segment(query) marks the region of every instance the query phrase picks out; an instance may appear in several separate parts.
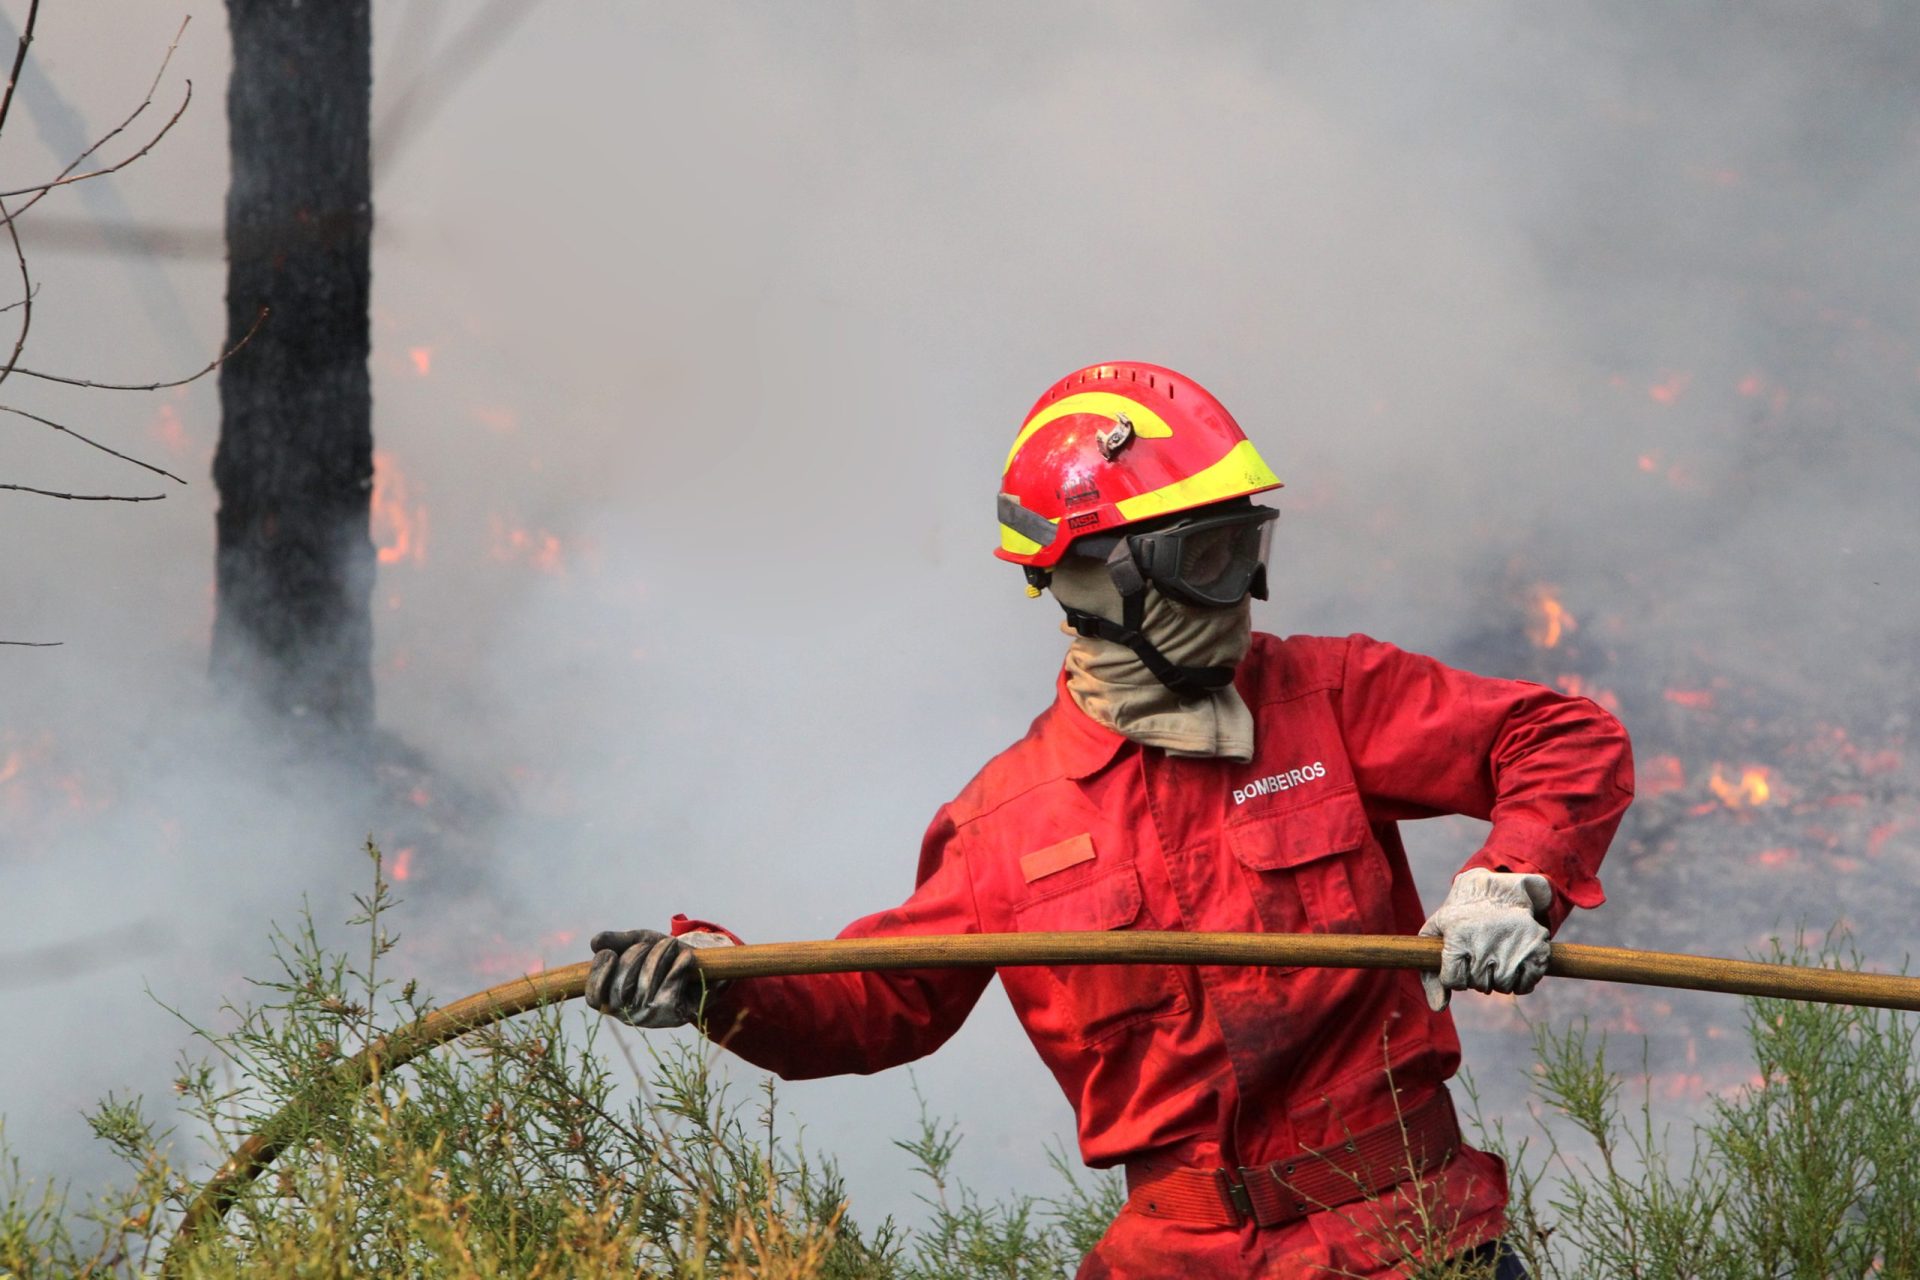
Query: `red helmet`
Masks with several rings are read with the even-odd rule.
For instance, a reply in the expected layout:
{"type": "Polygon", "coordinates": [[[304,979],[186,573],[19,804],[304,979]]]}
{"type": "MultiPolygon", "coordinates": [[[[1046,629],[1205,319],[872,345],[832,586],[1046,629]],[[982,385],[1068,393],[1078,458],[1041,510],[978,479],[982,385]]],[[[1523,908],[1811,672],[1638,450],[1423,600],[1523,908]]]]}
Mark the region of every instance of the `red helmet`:
{"type": "Polygon", "coordinates": [[[1134,361],[1093,365],[1068,375],[1040,397],[1028,414],[1008,455],[998,501],[1001,545],[995,554],[1003,560],[1042,570],[1057,564],[1075,540],[1177,512],[1274,489],[1281,484],[1221,403],[1198,384],[1164,367],[1134,361]]]}

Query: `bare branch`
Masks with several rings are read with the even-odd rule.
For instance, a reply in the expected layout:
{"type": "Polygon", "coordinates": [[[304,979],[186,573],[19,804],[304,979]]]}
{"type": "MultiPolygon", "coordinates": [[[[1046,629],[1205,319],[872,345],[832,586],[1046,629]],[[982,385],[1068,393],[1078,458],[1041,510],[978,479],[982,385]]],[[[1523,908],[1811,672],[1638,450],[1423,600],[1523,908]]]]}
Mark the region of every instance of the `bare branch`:
{"type": "MultiPolygon", "coordinates": [[[[37,191],[33,198],[14,212],[13,217],[19,217],[40,200],[55,185],[68,178],[81,164],[133,124],[136,119],[151,105],[160,83],[190,21],[190,16],[184,20],[164,55],[145,97],[120,124],[101,137],[72,160],[57,176],[56,181],[37,191]]],[[[187,84],[189,100],[191,95],[191,81],[187,84]]]]}
{"type": "MultiPolygon", "coordinates": [[[[141,384],[119,384],[68,377],[21,367],[10,370],[27,377],[85,388],[131,391],[145,391],[171,388],[189,384],[211,373],[241,351],[252,339],[270,315],[270,308],[262,307],[253,325],[240,340],[201,369],[190,375],[179,379],[141,384]]],[[[0,373],[0,380],[4,380],[5,373],[0,373]]]]}
{"type": "Polygon", "coordinates": [[[35,291],[14,220],[5,207],[4,200],[0,198],[0,223],[3,223],[18,267],[22,283],[22,294],[19,300],[21,315],[20,327],[13,347],[4,367],[0,369],[0,384],[14,372],[30,331],[33,301],[35,291]]]}
{"type": "Polygon", "coordinates": [[[0,640],[0,646],[19,647],[59,647],[65,642],[33,642],[13,640],[0,640]]]}
{"type": "Polygon", "coordinates": [[[12,103],[15,90],[25,62],[37,19],[39,0],[32,0],[21,34],[15,58],[10,70],[4,96],[0,98],[0,130],[4,130],[4,125],[12,103]]]}
{"type": "Polygon", "coordinates": [[[8,413],[31,420],[68,435],[91,447],[183,485],[188,483],[170,471],[130,455],[125,454],[53,420],[10,405],[0,404],[0,412],[8,413]]]}
{"type": "Polygon", "coordinates": [[[171,130],[184,114],[190,104],[192,96],[192,82],[188,80],[182,103],[148,142],[135,152],[115,163],[82,173],[60,176],[46,182],[0,193],[0,198],[32,194],[37,199],[51,189],[109,175],[127,167],[150,152],[171,130]]]}
{"type": "MultiPolygon", "coordinates": [[[[22,306],[26,304],[27,299],[20,299],[4,305],[0,305],[0,314],[22,306]]],[[[38,285],[35,285],[32,294],[29,296],[37,297],[38,285]]]]}
{"type": "Polygon", "coordinates": [[[91,501],[146,502],[162,500],[165,494],[148,495],[78,494],[54,491],[29,486],[7,483],[0,483],[0,491],[16,491],[72,501],[91,501]]]}

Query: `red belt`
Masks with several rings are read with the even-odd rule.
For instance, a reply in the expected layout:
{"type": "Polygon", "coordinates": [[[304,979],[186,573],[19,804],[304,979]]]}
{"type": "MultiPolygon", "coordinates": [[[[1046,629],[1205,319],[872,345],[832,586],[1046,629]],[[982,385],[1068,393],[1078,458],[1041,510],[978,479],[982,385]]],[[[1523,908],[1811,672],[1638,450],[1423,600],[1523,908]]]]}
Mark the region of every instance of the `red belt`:
{"type": "Polygon", "coordinates": [[[1223,1226],[1237,1226],[1248,1220],[1265,1227],[1293,1222],[1319,1210],[1369,1197],[1445,1164],[1460,1146],[1458,1123],[1448,1091],[1443,1086],[1430,1097],[1391,1120],[1350,1136],[1347,1140],[1258,1167],[1225,1168],[1157,1167],[1149,1160],[1127,1166],[1128,1208],[1146,1216],[1223,1226]]]}

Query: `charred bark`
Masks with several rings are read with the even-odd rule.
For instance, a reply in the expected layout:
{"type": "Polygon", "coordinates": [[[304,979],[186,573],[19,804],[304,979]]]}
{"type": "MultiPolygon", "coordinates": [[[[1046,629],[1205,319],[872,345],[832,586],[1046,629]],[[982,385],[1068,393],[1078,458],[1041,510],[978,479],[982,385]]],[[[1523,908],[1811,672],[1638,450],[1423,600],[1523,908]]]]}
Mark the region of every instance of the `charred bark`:
{"type": "Polygon", "coordinates": [[[257,697],[270,711],[332,729],[363,732],[373,719],[370,598],[376,564],[368,527],[372,472],[371,400],[368,370],[371,207],[369,127],[371,43],[370,0],[227,0],[234,56],[227,100],[232,172],[227,206],[228,334],[235,342],[252,328],[263,306],[271,313],[248,347],[221,369],[222,430],[213,468],[219,499],[212,668],[217,682],[257,697]]]}

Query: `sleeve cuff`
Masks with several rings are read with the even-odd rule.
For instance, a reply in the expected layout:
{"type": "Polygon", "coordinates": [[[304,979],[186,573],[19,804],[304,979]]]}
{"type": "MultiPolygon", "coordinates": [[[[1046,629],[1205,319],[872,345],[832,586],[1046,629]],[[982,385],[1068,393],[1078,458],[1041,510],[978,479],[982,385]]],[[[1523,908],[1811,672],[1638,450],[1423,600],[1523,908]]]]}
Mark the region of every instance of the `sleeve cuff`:
{"type": "Polygon", "coordinates": [[[684,914],[675,914],[670,923],[670,935],[676,938],[688,933],[697,932],[718,933],[728,938],[737,945],[745,945],[742,939],[724,927],[710,922],[691,918],[684,914]]]}
{"type": "Polygon", "coordinates": [[[1575,907],[1592,909],[1604,904],[1605,895],[1599,881],[1570,857],[1555,850],[1547,833],[1528,833],[1496,825],[1485,845],[1461,867],[1462,871],[1478,867],[1493,871],[1541,875],[1553,887],[1554,899],[1547,915],[1546,925],[1550,931],[1556,931],[1575,907]]]}

